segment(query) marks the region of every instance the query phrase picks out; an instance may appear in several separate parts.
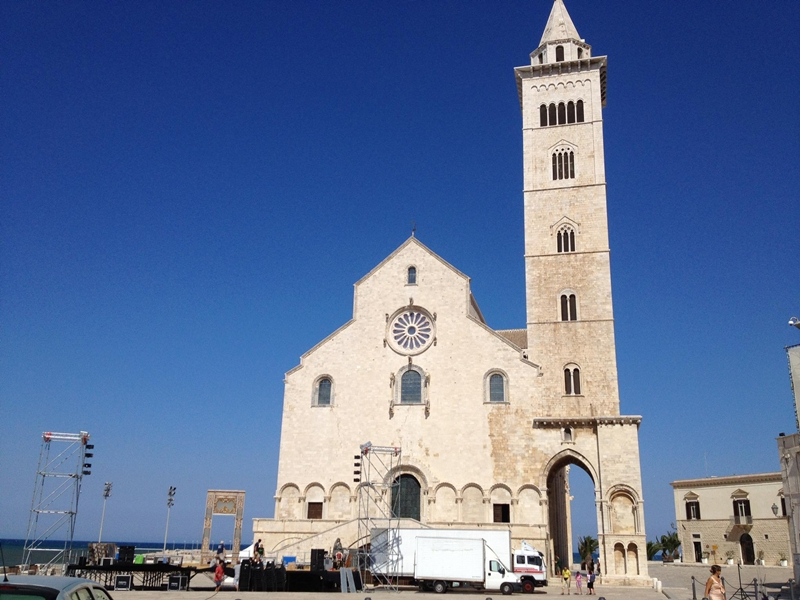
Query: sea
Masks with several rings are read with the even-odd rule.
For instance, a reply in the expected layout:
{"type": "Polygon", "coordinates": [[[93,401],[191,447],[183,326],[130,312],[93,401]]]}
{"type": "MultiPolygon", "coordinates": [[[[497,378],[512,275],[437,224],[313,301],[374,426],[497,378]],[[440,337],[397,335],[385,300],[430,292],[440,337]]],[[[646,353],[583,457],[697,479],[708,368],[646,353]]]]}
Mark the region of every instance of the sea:
{"type": "MultiPolygon", "coordinates": [[[[0,548],[2,552],[0,556],[0,562],[6,565],[16,565],[24,563],[24,539],[0,539],[0,548]]],[[[42,547],[56,549],[52,552],[44,551],[38,551],[33,554],[33,560],[37,563],[45,563],[65,547],[65,541],[47,540],[42,547]]],[[[113,541],[117,546],[126,545],[134,546],[136,554],[154,553],[163,551],[163,542],[141,542],[113,541]]],[[[72,550],[69,556],[69,562],[76,563],[80,556],[88,555],[88,546],[91,541],[72,541],[72,550]]],[[[199,543],[170,543],[167,544],[167,550],[194,549],[201,547],[199,543]]],[[[242,544],[242,550],[248,545],[242,544]]],[[[112,540],[105,540],[111,543],[112,540]]]]}

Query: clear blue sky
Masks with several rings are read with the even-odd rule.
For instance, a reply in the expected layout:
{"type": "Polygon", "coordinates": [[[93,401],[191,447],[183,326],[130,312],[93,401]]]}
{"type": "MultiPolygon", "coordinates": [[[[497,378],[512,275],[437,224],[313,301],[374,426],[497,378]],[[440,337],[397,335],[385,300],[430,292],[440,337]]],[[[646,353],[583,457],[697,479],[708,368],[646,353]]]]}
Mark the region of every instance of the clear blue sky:
{"type": "MultiPolygon", "coordinates": [[[[103,539],[162,539],[168,486],[178,487],[169,538],[180,542],[200,539],[206,489],[246,489],[245,541],[254,516],[272,516],[284,374],[300,355],[351,317],[353,284],[408,237],[414,219],[420,240],[467,275],[488,323],[495,328],[524,327],[521,124],[513,67],[528,64],[549,15],[551,1],[311,2],[0,2],[0,412],[0,537],[24,537],[42,431],[90,431],[96,446],[93,474],[84,480],[76,537],[91,540],[99,529],[103,481],[113,480],[103,539]]],[[[793,1],[666,2],[566,0],[575,25],[597,55],[609,55],[605,140],[610,237],[622,413],[644,415],[640,436],[648,537],[664,533],[673,518],[671,479],[778,470],[775,436],[794,430],[794,415],[784,346],[800,341],[787,319],[800,313],[798,165],[800,161],[800,3],[793,1]]],[[[577,518],[577,534],[595,533],[593,507],[584,492],[577,518]]],[[[233,523],[215,519],[215,536],[229,539],[233,523]]]]}

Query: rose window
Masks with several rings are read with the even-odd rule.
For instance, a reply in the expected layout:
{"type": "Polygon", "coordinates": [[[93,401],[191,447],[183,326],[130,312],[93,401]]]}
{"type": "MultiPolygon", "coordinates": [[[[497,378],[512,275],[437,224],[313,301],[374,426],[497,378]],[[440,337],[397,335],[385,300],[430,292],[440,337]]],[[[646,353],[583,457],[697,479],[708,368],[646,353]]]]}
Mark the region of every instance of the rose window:
{"type": "Polygon", "coordinates": [[[411,355],[423,352],[432,342],[434,338],[434,324],[427,312],[419,309],[403,310],[390,321],[388,337],[393,348],[402,354],[411,355]]]}

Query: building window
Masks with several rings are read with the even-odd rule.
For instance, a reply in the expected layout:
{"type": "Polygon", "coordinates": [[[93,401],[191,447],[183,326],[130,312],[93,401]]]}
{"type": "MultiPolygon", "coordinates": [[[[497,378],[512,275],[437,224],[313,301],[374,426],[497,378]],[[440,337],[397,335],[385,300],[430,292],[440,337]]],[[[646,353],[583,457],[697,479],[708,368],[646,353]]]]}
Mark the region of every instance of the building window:
{"type": "Polygon", "coordinates": [[[548,110],[548,123],[551,125],[557,125],[557,109],[555,103],[550,103],[548,110]]]}
{"type": "Polygon", "coordinates": [[[578,59],[581,59],[583,55],[583,50],[582,48],[578,48],[577,51],[577,55],[578,59]]]}
{"type": "Polygon", "coordinates": [[[507,402],[507,384],[505,375],[498,372],[493,372],[488,375],[488,388],[486,396],[489,402],[507,402]]]}
{"type": "Polygon", "coordinates": [[[750,503],[749,499],[745,498],[735,498],[733,502],[734,519],[736,524],[751,524],[752,522],[750,503]]]}
{"type": "Polygon", "coordinates": [[[568,148],[558,148],[552,155],[552,172],[553,180],[575,179],[574,152],[568,148]]]}
{"type": "Polygon", "coordinates": [[[420,508],[421,488],[419,481],[413,475],[407,474],[402,474],[393,481],[391,492],[392,512],[394,517],[399,518],[408,518],[420,520],[421,512],[420,508]]]}
{"type": "Polygon", "coordinates": [[[407,272],[407,283],[410,285],[415,285],[417,277],[417,269],[413,266],[409,266],[407,272]]]}
{"type": "Polygon", "coordinates": [[[575,123],[575,106],[573,101],[569,101],[567,105],[567,123],[572,124],[570,123],[575,123]]]}
{"type": "Polygon", "coordinates": [[[510,504],[493,504],[493,523],[510,523],[510,504]]]}
{"type": "Polygon", "coordinates": [[[539,64],[543,64],[544,62],[544,53],[540,53],[538,56],[539,64]]]}
{"type": "Polygon", "coordinates": [[[563,431],[563,441],[566,442],[573,442],[574,440],[573,435],[573,431],[571,427],[566,427],[563,431]]]}
{"type": "Polygon", "coordinates": [[[558,104],[558,124],[561,125],[566,124],[566,109],[565,104],[562,102],[558,104]]]}
{"type": "Polygon", "coordinates": [[[687,501],[685,505],[686,507],[686,516],[687,520],[700,520],[700,510],[699,501],[687,501]]]}
{"type": "Polygon", "coordinates": [[[576,294],[561,294],[561,321],[573,321],[577,320],[577,315],[576,294]]]}
{"type": "Polygon", "coordinates": [[[557,234],[557,252],[562,253],[575,251],[575,235],[574,230],[570,227],[562,227],[557,234]]]}
{"type": "Polygon", "coordinates": [[[548,125],[548,110],[546,105],[542,104],[540,107],[540,126],[544,127],[548,125]]]}
{"type": "Polygon", "coordinates": [[[578,100],[576,104],[576,110],[577,122],[584,122],[584,104],[582,100],[578,100]]]}
{"type": "Polygon", "coordinates": [[[566,367],[564,371],[565,395],[580,395],[581,393],[580,371],[578,367],[566,367]]]}
{"type": "Polygon", "coordinates": [[[402,375],[401,382],[401,395],[400,402],[405,404],[408,403],[422,403],[422,377],[420,373],[414,370],[408,370],[402,375]]]}
{"type": "Polygon", "coordinates": [[[783,517],[787,516],[786,503],[785,497],[781,496],[781,513],[783,517]]]}
{"type": "Polygon", "coordinates": [[[332,379],[326,376],[317,380],[315,387],[314,399],[313,404],[317,406],[330,406],[332,403],[332,379]]]}
{"type": "Polygon", "coordinates": [[[556,62],[561,62],[565,60],[564,47],[560,45],[556,47],[556,62]]]}
{"type": "Polygon", "coordinates": [[[322,519],[323,502],[307,502],[307,519],[322,519]]]}

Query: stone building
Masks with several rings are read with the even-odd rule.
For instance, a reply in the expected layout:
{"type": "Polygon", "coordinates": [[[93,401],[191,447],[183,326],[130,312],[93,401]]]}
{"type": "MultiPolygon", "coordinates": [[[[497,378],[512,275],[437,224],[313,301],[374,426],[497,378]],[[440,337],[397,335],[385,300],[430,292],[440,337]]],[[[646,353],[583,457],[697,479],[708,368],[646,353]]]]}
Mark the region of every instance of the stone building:
{"type": "Polygon", "coordinates": [[[606,97],[606,57],[593,55],[591,46],[581,39],[562,1],[555,0],[539,46],[531,53],[529,65],[514,69],[523,119],[524,213],[527,324],[515,330],[495,330],[489,326],[470,290],[470,279],[412,236],[355,284],[353,318],[303,355],[299,365],[286,374],[279,465],[274,519],[254,519],[254,535],[276,554],[299,554],[311,547],[329,547],[337,536],[345,546],[357,543],[357,484],[353,480],[353,457],[363,442],[402,448],[402,462],[382,483],[398,516],[437,528],[509,528],[515,547],[524,539],[545,551],[552,566],[555,556],[572,557],[568,478],[569,468],[582,468],[594,481],[600,560],[606,582],[648,583],[638,440],[639,416],[620,416],[608,241],[602,112],[606,97]]]}
{"type": "Polygon", "coordinates": [[[781,472],[672,481],[678,534],[681,541],[684,562],[701,562],[705,556],[710,563],[724,563],[730,558],[742,564],[755,564],[756,560],[763,559],[767,565],[777,565],[781,559],[787,559],[790,554],[789,533],[781,472]]]}

